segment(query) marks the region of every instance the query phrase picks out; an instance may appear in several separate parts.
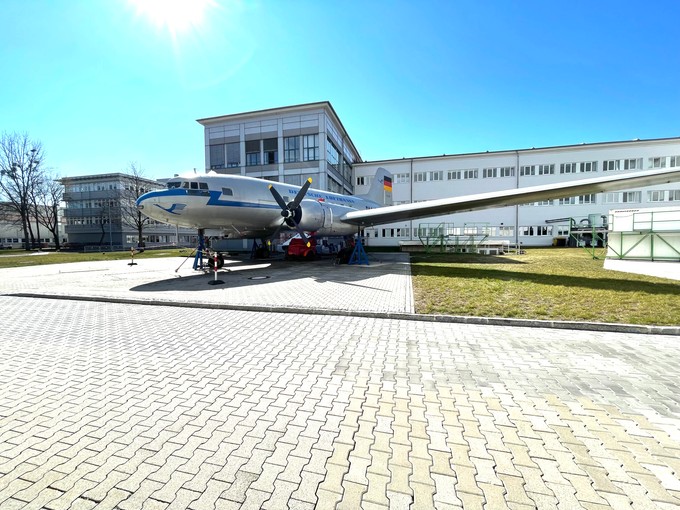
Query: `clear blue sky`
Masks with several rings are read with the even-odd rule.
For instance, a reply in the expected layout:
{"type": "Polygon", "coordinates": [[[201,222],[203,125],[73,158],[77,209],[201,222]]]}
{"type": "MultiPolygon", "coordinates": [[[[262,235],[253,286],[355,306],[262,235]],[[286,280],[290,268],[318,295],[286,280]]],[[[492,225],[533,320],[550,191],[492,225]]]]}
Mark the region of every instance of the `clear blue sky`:
{"type": "Polygon", "coordinates": [[[147,177],[160,178],[204,167],[203,131],[196,119],[239,112],[327,100],[331,102],[365,161],[370,160],[631,139],[680,136],[680,4],[677,0],[637,2],[607,1],[518,1],[248,0],[2,0],[0,40],[0,132],[25,132],[43,144],[47,164],[63,176],[124,171],[131,160],[141,165],[147,177]]]}

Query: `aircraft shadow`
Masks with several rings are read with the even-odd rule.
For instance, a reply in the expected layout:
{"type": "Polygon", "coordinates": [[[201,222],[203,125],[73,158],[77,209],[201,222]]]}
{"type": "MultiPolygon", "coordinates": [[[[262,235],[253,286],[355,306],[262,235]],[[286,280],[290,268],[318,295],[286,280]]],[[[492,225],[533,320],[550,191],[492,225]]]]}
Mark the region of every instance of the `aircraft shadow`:
{"type": "Polygon", "coordinates": [[[254,286],[277,282],[285,282],[304,279],[310,279],[319,284],[330,283],[353,286],[388,292],[384,289],[359,282],[383,275],[387,272],[399,272],[403,274],[406,270],[403,265],[382,264],[378,266],[363,266],[359,268],[345,265],[335,265],[333,259],[324,259],[312,261],[285,261],[278,259],[252,261],[248,260],[238,261],[229,260],[217,273],[217,279],[223,281],[225,285],[213,286],[207,283],[215,278],[214,273],[198,271],[188,276],[175,275],[171,278],[143,284],[130,288],[134,292],[200,291],[206,291],[222,288],[233,288],[254,286]]]}

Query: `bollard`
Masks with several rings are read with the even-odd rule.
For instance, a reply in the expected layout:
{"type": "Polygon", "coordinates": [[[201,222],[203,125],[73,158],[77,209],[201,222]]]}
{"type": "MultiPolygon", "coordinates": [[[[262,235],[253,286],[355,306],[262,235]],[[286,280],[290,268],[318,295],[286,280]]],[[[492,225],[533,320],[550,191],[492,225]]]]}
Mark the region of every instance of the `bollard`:
{"type": "Polygon", "coordinates": [[[214,274],[214,280],[209,281],[208,284],[211,285],[215,285],[224,284],[224,281],[220,280],[217,279],[218,261],[218,256],[216,252],[213,259],[214,266],[213,264],[214,274]]]}
{"type": "Polygon", "coordinates": [[[137,265],[134,261],[134,247],[132,247],[130,248],[131,254],[131,262],[127,264],[130,266],[137,265]]]}

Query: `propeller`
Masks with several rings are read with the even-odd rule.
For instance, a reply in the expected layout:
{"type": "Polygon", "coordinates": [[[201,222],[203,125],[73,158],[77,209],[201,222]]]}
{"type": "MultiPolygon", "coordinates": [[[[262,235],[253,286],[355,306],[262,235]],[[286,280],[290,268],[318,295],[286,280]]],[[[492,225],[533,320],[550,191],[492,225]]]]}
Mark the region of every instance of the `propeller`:
{"type": "Polygon", "coordinates": [[[307,192],[312,182],[312,178],[308,178],[305,183],[298,192],[292,202],[286,203],[284,199],[274,187],[273,185],[269,185],[269,189],[277,203],[282,209],[281,214],[284,220],[275,231],[271,238],[274,238],[285,224],[297,231],[303,241],[306,243],[308,248],[311,244],[304,232],[299,226],[298,222],[300,218],[299,213],[299,208],[300,204],[307,192]],[[298,215],[297,222],[295,217],[297,212],[298,215]]]}

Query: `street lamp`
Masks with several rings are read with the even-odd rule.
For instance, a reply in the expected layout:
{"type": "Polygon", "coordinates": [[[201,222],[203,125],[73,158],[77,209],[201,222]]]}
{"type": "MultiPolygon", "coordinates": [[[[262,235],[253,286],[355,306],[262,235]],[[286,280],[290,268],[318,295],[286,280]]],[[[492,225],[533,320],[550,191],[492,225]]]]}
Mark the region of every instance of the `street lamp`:
{"type": "MultiPolygon", "coordinates": [[[[40,224],[39,220],[38,207],[36,197],[36,188],[40,183],[34,180],[33,192],[32,194],[34,211],[36,224],[36,234],[38,245],[38,251],[41,251],[41,240],[39,224],[40,224]]],[[[33,171],[36,170],[40,163],[40,160],[35,158],[37,150],[33,148],[25,155],[29,158],[28,165],[28,175],[33,177],[33,171]]]]}

